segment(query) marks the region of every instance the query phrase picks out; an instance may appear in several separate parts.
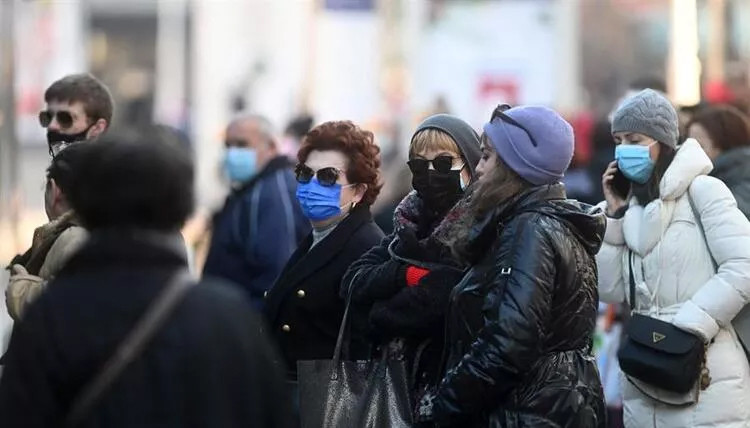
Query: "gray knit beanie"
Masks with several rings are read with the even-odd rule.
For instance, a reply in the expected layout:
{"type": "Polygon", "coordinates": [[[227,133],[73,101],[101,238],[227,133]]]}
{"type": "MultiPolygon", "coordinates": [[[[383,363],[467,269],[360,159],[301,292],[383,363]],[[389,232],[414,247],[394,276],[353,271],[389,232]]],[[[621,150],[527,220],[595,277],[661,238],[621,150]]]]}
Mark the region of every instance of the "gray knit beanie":
{"type": "Polygon", "coordinates": [[[624,100],[615,112],[613,117],[611,130],[613,134],[617,132],[631,132],[644,134],[676,150],[679,136],[678,116],[676,111],[668,99],[653,89],[645,89],[640,92],[624,100]]]}

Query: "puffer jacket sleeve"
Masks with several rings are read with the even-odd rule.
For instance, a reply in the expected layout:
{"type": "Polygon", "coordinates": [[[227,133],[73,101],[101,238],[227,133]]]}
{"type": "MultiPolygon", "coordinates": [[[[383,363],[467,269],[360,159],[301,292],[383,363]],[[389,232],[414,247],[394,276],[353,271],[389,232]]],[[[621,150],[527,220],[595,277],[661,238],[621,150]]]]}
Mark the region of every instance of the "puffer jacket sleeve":
{"type": "Polygon", "coordinates": [[[360,304],[371,304],[377,301],[389,298],[406,286],[406,266],[392,258],[388,250],[389,245],[396,235],[390,235],[383,238],[380,244],[372,248],[350,266],[342,279],[340,294],[342,298],[346,298],[351,288],[352,302],[360,304]]]}
{"type": "Polygon", "coordinates": [[[673,322],[677,327],[699,335],[707,342],[717,334],[720,328],[728,326],[750,299],[750,223],[738,208],[735,200],[728,188],[720,180],[707,176],[699,176],[693,182],[689,190],[704,229],[708,247],[718,266],[716,274],[693,295],[690,300],[686,301],[675,316],[673,322]]]}
{"type": "Polygon", "coordinates": [[[477,414],[492,408],[522,381],[541,354],[541,344],[548,328],[556,269],[556,252],[554,244],[538,214],[526,214],[517,218],[518,228],[513,238],[517,244],[512,247],[512,253],[495,262],[491,279],[493,287],[485,299],[483,306],[484,326],[471,346],[469,351],[456,366],[447,372],[438,390],[434,405],[434,410],[437,421],[442,424],[469,414],[477,414]]]}
{"type": "MultiPolygon", "coordinates": [[[[623,228],[624,219],[607,217],[607,221],[606,230],[602,246],[596,257],[596,261],[598,270],[598,286],[600,299],[607,303],[622,303],[626,298],[626,286],[623,276],[623,259],[626,249],[623,228]]],[[[606,202],[602,202],[599,206],[606,213],[606,202]]]]}

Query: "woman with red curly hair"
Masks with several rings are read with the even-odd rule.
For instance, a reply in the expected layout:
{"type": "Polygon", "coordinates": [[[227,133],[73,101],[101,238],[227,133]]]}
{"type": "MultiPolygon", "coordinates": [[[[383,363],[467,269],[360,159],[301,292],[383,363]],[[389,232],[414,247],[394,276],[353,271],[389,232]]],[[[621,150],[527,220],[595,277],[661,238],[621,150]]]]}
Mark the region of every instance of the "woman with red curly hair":
{"type": "MultiPolygon", "coordinates": [[[[374,142],[374,135],[349,121],[325,122],[312,129],[304,138],[298,154],[298,164],[295,171],[298,184],[297,197],[304,213],[310,221],[314,229],[299,246],[266,296],[266,311],[272,334],[276,339],[287,365],[289,381],[296,381],[296,361],[301,360],[331,359],[344,311],[344,301],[338,296],[342,277],[349,266],[362,255],[380,242],[384,234],[371,218],[370,207],[377,197],[381,187],[379,181],[380,149],[374,142]]],[[[350,353],[351,358],[369,358],[369,342],[356,332],[351,338],[350,353]]],[[[363,325],[354,318],[354,325],[363,325]]]]}

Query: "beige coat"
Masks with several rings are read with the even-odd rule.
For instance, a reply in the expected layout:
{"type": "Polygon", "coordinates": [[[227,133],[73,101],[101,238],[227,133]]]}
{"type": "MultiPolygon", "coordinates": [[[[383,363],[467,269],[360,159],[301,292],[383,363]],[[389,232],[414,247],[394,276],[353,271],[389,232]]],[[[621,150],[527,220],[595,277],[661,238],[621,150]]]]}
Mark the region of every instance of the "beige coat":
{"type": "Polygon", "coordinates": [[[86,230],[78,226],[73,226],[62,232],[50,249],[39,272],[39,276],[28,274],[23,266],[19,265],[12,266],[12,274],[5,294],[8,311],[11,317],[16,321],[21,318],[26,307],[30,303],[42,292],[47,281],[51,280],[62,268],[76,251],[81,247],[87,236],[86,230]]]}

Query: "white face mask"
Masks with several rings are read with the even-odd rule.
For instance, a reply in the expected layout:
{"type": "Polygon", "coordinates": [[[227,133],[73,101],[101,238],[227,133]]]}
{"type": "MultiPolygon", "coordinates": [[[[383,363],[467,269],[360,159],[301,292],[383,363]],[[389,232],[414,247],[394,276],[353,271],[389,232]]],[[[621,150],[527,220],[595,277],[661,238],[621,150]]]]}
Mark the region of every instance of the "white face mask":
{"type": "Polygon", "coordinates": [[[454,171],[459,171],[459,175],[460,185],[461,190],[465,190],[468,185],[469,184],[464,181],[464,178],[462,172],[465,166],[465,164],[463,164],[458,167],[455,167],[451,169],[454,171]]]}

